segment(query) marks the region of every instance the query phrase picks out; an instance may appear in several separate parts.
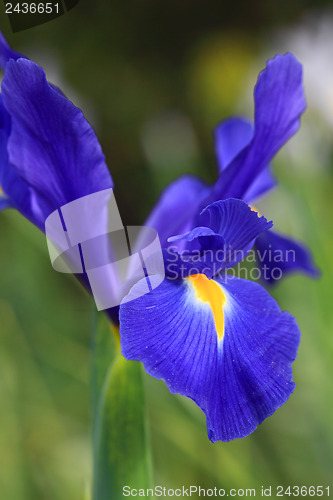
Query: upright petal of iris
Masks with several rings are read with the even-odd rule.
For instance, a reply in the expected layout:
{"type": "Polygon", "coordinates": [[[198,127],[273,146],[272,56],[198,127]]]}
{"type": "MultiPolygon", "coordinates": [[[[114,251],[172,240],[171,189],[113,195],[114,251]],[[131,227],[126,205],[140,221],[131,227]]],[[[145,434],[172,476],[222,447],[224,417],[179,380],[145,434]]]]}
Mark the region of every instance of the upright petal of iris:
{"type": "MultiPolygon", "coordinates": [[[[242,117],[231,118],[220,123],[214,131],[215,148],[219,177],[214,185],[200,187],[200,179],[195,179],[195,182],[185,183],[180,179],[166,189],[146,222],[162,232],[164,242],[173,234],[189,231],[200,224],[199,214],[204,207],[216,201],[230,197],[242,199],[248,203],[252,203],[276,186],[276,180],[272,174],[271,160],[283,144],[298,130],[301,116],[306,106],[303,88],[302,69],[301,65],[291,53],[277,56],[268,62],[264,71],[260,74],[254,91],[255,111],[254,124],[242,117]],[[192,201],[191,210],[182,208],[186,199],[192,201]],[[165,217],[166,208],[170,217],[165,217]],[[184,217],[178,215],[184,213],[184,217]]],[[[314,277],[319,275],[310,252],[304,244],[295,241],[298,250],[295,254],[295,260],[287,265],[278,266],[282,276],[291,270],[304,272],[314,277]]],[[[281,250],[276,244],[277,238],[272,237],[272,248],[265,248],[267,253],[281,250]]],[[[173,245],[176,243],[179,250],[183,248],[183,242],[172,241],[173,245]]],[[[271,281],[265,279],[266,273],[261,274],[263,281],[271,281]]],[[[294,242],[290,239],[290,247],[294,248],[294,242]]]]}
{"type": "Polygon", "coordinates": [[[112,179],[107,167],[104,156],[94,131],[82,114],[60,91],[47,82],[43,69],[28,59],[19,58],[15,61],[12,57],[6,64],[4,77],[1,85],[0,106],[0,183],[8,205],[16,208],[43,231],[45,220],[49,214],[63,205],[86,195],[113,187],[112,179]]]}
{"type": "Polygon", "coordinates": [[[299,128],[301,114],[305,111],[306,105],[303,88],[302,75],[302,66],[292,54],[287,54],[283,56],[279,55],[268,62],[267,67],[259,76],[254,92],[255,106],[255,117],[253,137],[247,146],[238,154],[221,175],[214,187],[214,193],[225,198],[232,196],[238,198],[242,198],[253,181],[262,171],[284,143],[292,137],[299,128]]]}

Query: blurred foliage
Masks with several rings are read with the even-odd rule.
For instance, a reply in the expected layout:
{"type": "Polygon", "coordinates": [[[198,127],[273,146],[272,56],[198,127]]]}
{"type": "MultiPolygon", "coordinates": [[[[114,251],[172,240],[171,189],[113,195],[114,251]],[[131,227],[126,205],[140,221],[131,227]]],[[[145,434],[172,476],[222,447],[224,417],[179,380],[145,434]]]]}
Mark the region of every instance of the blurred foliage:
{"type": "MultiPolygon", "coordinates": [[[[96,129],[116,185],[116,195],[125,224],[142,223],[163,186],[183,172],[192,172],[212,183],[216,173],[211,130],[218,121],[233,113],[252,112],[248,103],[258,70],[263,69],[274,30],[287,27],[292,31],[314,2],[301,0],[276,2],[161,1],[145,0],[131,3],[81,0],[78,6],[63,17],[32,30],[11,35],[7,19],[1,18],[1,27],[12,45],[44,65],[71,99],[81,106],[96,129]],[[177,159],[167,155],[170,168],[157,158],[165,158],[176,139],[170,134],[154,147],[156,126],[169,131],[165,119],[170,114],[187,127],[188,155],[177,159]]],[[[203,487],[246,488],[280,484],[329,485],[332,479],[333,453],[332,401],[333,347],[332,280],[333,276],[332,197],[333,134],[326,132],[329,152],[323,165],[322,149],[314,142],[310,165],[307,155],[280,154],[275,162],[275,173],[281,183],[279,189],[259,206],[260,212],[276,220],[279,229],[302,239],[312,248],[323,275],[318,282],[302,276],[288,278],[272,292],[282,306],[297,317],[303,336],[294,371],[297,389],[289,401],[248,438],[229,443],[209,443],[204,417],[192,402],[170,394],[162,382],[145,375],[149,413],[151,421],[156,483],[171,487],[193,483],[203,487]]],[[[44,237],[18,214],[9,211],[1,214],[0,274],[1,278],[0,327],[0,482],[1,498],[8,500],[47,500],[87,498],[91,482],[91,415],[89,385],[91,358],[91,300],[74,279],[54,272],[50,265],[44,237]]],[[[303,122],[312,138],[320,127],[328,128],[309,110],[303,122]]],[[[332,2],[322,0],[315,3],[318,12],[332,2]]],[[[298,148],[310,147],[305,135],[298,148]]],[[[273,51],[285,50],[277,44],[273,51]]]]}

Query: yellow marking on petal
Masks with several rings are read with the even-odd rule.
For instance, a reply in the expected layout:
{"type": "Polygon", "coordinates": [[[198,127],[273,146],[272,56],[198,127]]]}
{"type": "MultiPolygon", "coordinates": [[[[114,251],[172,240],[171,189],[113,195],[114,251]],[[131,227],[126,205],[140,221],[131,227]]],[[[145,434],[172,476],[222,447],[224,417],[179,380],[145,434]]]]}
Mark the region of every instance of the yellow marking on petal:
{"type": "Polygon", "coordinates": [[[188,277],[192,284],[196,293],[196,297],[204,303],[208,303],[210,305],[213,315],[216,329],[219,340],[223,339],[224,331],[224,314],[223,307],[226,302],[226,297],[223,291],[219,285],[213,279],[209,280],[204,274],[197,274],[188,277]]]}
{"type": "Polygon", "coordinates": [[[249,205],[251,209],[251,211],[253,211],[257,213],[259,218],[260,216],[261,218],[261,216],[260,212],[254,207],[255,206],[249,205]]]}

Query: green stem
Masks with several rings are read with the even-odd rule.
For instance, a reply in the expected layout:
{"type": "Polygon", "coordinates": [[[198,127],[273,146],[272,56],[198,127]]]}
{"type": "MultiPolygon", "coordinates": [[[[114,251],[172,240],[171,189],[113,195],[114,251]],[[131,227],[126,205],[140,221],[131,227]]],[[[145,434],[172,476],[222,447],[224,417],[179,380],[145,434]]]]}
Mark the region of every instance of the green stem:
{"type": "Polygon", "coordinates": [[[93,500],[117,500],[123,498],[123,486],[139,489],[152,487],[152,465],[150,446],[148,437],[141,363],[126,360],[121,354],[119,346],[118,334],[113,326],[112,330],[107,320],[101,315],[98,319],[95,335],[92,377],[93,429],[93,500]]]}

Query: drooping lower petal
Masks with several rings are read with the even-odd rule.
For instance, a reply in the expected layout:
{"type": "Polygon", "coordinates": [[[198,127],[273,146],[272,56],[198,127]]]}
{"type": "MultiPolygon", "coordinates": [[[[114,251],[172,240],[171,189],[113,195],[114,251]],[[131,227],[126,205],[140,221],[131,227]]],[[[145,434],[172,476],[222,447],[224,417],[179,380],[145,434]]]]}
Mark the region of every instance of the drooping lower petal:
{"type": "MultiPolygon", "coordinates": [[[[219,440],[228,441],[248,435],[266,418],[270,415],[288,399],[294,388],[291,365],[296,356],[300,334],[295,320],[287,313],[281,312],[275,300],[257,283],[230,277],[226,282],[211,280],[199,275],[197,284],[194,276],[184,280],[166,280],[152,292],[135,300],[122,304],[120,308],[120,331],[122,352],[126,358],[142,361],[147,372],[156,378],[163,379],[172,393],[178,393],[194,400],[206,415],[209,438],[214,442],[219,440]]],[[[129,294],[137,297],[142,283],[138,282],[129,294]]]]}
{"type": "Polygon", "coordinates": [[[296,272],[303,272],[308,274],[313,277],[317,277],[321,274],[314,262],[313,257],[309,249],[304,244],[293,239],[287,236],[282,235],[274,231],[268,231],[258,236],[255,245],[256,257],[257,265],[260,267],[262,280],[268,283],[273,284],[289,273],[296,272]]]}

